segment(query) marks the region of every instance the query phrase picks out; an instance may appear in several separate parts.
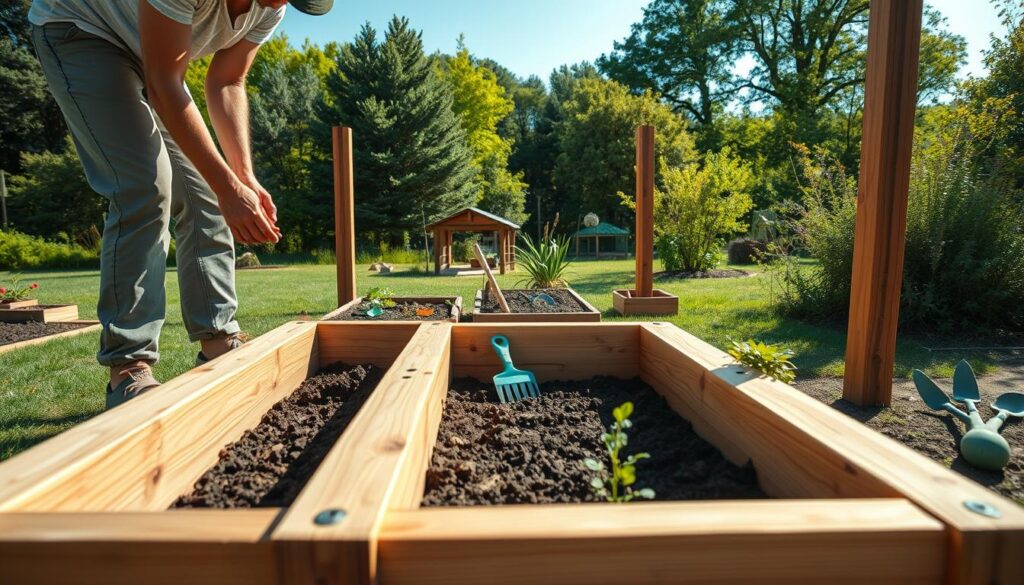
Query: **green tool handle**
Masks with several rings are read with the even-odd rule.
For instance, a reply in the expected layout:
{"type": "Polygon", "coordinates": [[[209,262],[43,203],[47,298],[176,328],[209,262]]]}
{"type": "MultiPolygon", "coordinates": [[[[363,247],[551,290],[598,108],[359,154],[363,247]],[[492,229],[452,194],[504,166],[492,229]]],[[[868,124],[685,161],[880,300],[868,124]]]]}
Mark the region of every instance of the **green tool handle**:
{"type": "Polygon", "coordinates": [[[507,338],[503,335],[496,335],[491,338],[491,343],[495,350],[499,358],[503,363],[506,368],[510,368],[514,367],[510,353],[509,342],[507,338]]]}
{"type": "Polygon", "coordinates": [[[974,424],[983,425],[980,415],[976,412],[972,413],[974,416],[970,416],[955,406],[947,402],[941,407],[955,416],[971,429],[975,428],[974,424]]]}
{"type": "Polygon", "coordinates": [[[985,428],[994,432],[998,432],[1007,418],[1008,416],[1008,411],[1000,410],[996,416],[992,418],[984,424],[985,428]]]}

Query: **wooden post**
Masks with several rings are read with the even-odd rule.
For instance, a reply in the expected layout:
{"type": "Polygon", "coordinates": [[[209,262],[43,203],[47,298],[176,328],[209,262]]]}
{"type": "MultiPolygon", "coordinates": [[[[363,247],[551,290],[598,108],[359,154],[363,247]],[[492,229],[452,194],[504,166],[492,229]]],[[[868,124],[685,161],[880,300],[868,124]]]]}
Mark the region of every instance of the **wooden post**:
{"type": "Polygon", "coordinates": [[[5,171],[0,170],[0,216],[0,220],[2,220],[2,226],[4,231],[8,231],[8,221],[6,203],[7,191],[5,177],[5,171]]]}
{"type": "Polygon", "coordinates": [[[653,297],[653,232],[655,128],[651,126],[639,126],[636,131],[636,285],[635,296],[644,297],[653,297]]]}
{"type": "Polygon", "coordinates": [[[859,188],[843,398],[859,405],[886,405],[890,403],[903,266],[912,142],[917,91],[919,49],[922,15],[922,0],[871,0],[859,188]]]}
{"type": "Polygon", "coordinates": [[[497,240],[496,243],[496,249],[498,256],[499,274],[503,275],[506,273],[505,256],[504,252],[506,244],[506,240],[503,229],[495,232],[497,240]]]}
{"type": "Polygon", "coordinates": [[[353,150],[352,145],[352,128],[336,126],[332,130],[334,173],[335,216],[335,233],[338,307],[356,299],[355,258],[354,185],[353,150]]]}
{"type": "Polygon", "coordinates": [[[442,233],[439,228],[435,228],[432,233],[434,245],[434,261],[435,275],[439,275],[441,270],[441,257],[444,244],[442,240],[442,233]]]}

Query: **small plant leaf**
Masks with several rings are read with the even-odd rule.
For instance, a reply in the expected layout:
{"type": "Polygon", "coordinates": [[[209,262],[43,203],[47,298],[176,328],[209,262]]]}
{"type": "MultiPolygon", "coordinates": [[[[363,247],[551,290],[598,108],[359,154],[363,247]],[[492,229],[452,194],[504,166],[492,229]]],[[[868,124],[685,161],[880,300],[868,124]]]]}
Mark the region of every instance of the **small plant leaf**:
{"type": "Polygon", "coordinates": [[[616,421],[621,422],[629,418],[629,417],[633,412],[633,404],[630,402],[625,402],[613,410],[613,415],[616,421]]]}
{"type": "Polygon", "coordinates": [[[585,467],[590,470],[595,472],[602,471],[604,467],[603,463],[591,458],[586,458],[584,462],[585,467]]]}
{"type": "Polygon", "coordinates": [[[655,499],[655,493],[653,489],[649,488],[642,488],[634,493],[639,497],[647,499],[655,499]]]}
{"type": "Polygon", "coordinates": [[[600,478],[596,477],[591,479],[590,484],[594,489],[604,489],[604,481],[600,478]]]}

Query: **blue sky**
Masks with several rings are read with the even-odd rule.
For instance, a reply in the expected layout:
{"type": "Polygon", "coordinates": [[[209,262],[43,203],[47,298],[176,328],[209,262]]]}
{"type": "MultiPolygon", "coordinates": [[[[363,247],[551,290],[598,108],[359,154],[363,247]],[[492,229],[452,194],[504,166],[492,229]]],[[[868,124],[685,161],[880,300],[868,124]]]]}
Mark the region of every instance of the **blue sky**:
{"type": "MultiPolygon", "coordinates": [[[[413,27],[423,31],[424,44],[428,51],[454,52],[458,36],[464,33],[467,46],[476,56],[493,58],[520,76],[535,74],[545,78],[557,66],[595,58],[611,50],[613,41],[627,37],[631,23],[640,20],[646,0],[336,0],[334,10],[325,17],[310,17],[291,9],[281,28],[296,45],[307,37],[318,43],[334,40],[347,41],[352,39],[362,24],[368,21],[377,29],[383,29],[393,13],[409,17],[413,27]]],[[[967,39],[971,59],[961,74],[981,75],[984,70],[981,60],[983,50],[989,46],[989,34],[1003,31],[995,10],[987,0],[928,0],[949,19],[949,29],[967,39]]]]}

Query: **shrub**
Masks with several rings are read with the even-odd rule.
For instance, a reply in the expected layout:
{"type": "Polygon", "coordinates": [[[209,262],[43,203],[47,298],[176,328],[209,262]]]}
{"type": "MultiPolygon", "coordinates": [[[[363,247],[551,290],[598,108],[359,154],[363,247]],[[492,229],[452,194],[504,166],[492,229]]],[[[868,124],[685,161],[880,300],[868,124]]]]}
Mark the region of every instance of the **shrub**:
{"type": "Polygon", "coordinates": [[[751,168],[726,149],[706,156],[703,166],[692,165],[676,168],[666,168],[662,170],[663,188],[655,194],[655,222],[656,246],[666,270],[704,271],[715,267],[720,262],[720,251],[724,243],[723,238],[746,230],[740,219],[754,206],[749,192],[753,183],[751,168]]]}
{"type": "Polygon", "coordinates": [[[55,243],[14,231],[0,232],[0,270],[60,269],[65,268],[97,268],[99,264],[99,253],[76,245],[55,243]]]}
{"type": "Polygon", "coordinates": [[[548,288],[565,286],[567,283],[564,277],[565,272],[570,264],[567,259],[569,248],[568,238],[564,237],[557,238],[553,237],[543,240],[537,246],[528,235],[522,234],[524,246],[516,246],[517,260],[529,276],[521,281],[531,288],[548,288]]]}
{"type": "Polygon", "coordinates": [[[740,265],[747,264],[753,264],[766,259],[766,255],[768,251],[768,243],[749,238],[737,238],[729,243],[727,250],[728,260],[730,264],[740,265]]]}
{"type": "Polygon", "coordinates": [[[475,235],[474,236],[453,241],[452,248],[453,261],[464,263],[469,262],[475,257],[474,248],[474,244],[479,242],[479,236],[475,235]]]}
{"type": "MultiPolygon", "coordinates": [[[[356,264],[370,264],[376,262],[383,262],[391,264],[421,264],[424,259],[424,254],[422,250],[416,250],[404,248],[391,248],[386,245],[382,245],[376,249],[369,249],[361,251],[357,254],[356,264]]],[[[334,264],[333,251],[321,251],[314,251],[314,256],[318,263],[334,264]],[[325,252],[329,252],[331,256],[330,262],[326,262],[326,257],[325,252]]]]}

